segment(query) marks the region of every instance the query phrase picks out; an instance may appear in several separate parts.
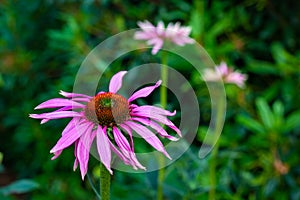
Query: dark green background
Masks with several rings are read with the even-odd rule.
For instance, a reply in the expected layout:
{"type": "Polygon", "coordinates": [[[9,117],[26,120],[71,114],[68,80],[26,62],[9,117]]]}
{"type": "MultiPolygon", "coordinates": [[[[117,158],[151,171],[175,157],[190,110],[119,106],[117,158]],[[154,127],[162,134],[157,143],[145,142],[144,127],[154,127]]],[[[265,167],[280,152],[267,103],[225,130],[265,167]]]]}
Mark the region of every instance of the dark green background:
{"type": "MultiPolygon", "coordinates": [[[[32,199],[36,200],[61,199],[96,199],[88,181],[82,182],[78,169],[74,174],[72,168],[74,159],[72,147],[67,150],[55,161],[51,161],[49,151],[56,142],[68,120],[56,120],[43,125],[28,116],[36,105],[48,99],[58,97],[59,90],[72,91],[73,83],[79,66],[91,49],[107,38],[122,31],[137,27],[137,21],[146,19],[156,24],[160,19],[166,23],[179,21],[192,27],[192,36],[205,48],[217,64],[223,60],[249,76],[244,91],[233,85],[226,85],[228,104],[226,123],[220,141],[220,149],[217,161],[217,199],[300,199],[300,108],[300,48],[300,4],[296,1],[276,1],[258,0],[236,1],[167,1],[163,3],[159,1],[71,1],[55,0],[35,1],[13,1],[7,0],[0,3],[0,145],[0,150],[4,157],[1,168],[0,179],[1,186],[6,186],[16,180],[27,179],[13,188],[23,194],[1,196],[8,188],[0,189],[0,199],[32,199]]],[[[205,85],[187,65],[175,63],[174,67],[190,79],[200,102],[201,120],[197,137],[188,152],[166,169],[167,173],[164,188],[165,199],[206,199],[210,187],[209,180],[210,157],[200,160],[197,155],[209,122],[210,101],[205,89],[205,85]]],[[[115,171],[112,182],[112,199],[155,199],[157,172],[142,174],[132,174],[115,171]]],[[[112,74],[139,64],[147,59],[159,61],[160,54],[152,57],[149,50],[140,57],[136,54],[114,62],[104,79],[107,83],[112,74]]],[[[89,167],[92,176],[97,180],[97,160],[91,157],[89,167]]],[[[147,102],[157,103],[159,93],[155,92],[147,102]]],[[[171,96],[168,107],[172,109],[176,107],[171,96]]],[[[143,149],[141,145],[137,144],[137,149],[143,149]]],[[[100,87],[107,88],[107,84],[100,87]]]]}

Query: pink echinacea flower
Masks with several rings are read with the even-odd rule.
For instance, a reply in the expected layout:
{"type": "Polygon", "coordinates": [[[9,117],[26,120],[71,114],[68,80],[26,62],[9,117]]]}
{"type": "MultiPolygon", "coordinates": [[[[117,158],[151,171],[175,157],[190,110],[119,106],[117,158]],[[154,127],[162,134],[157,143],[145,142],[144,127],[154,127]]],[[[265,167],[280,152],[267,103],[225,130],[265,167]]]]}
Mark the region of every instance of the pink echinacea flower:
{"type": "Polygon", "coordinates": [[[75,160],[73,169],[75,170],[79,163],[82,179],[87,174],[90,149],[94,139],[95,141],[100,160],[112,175],[111,164],[111,150],[126,164],[130,165],[135,169],[146,169],[137,159],[134,150],[133,131],[140,136],[148,143],[158,151],[162,152],[165,156],[171,159],[160,140],[154,133],[158,133],[161,137],[174,141],[179,139],[170,135],[161,127],[164,125],[171,128],[181,137],[181,131],[166,117],[176,115],[175,110],[173,113],[158,107],[148,105],[138,106],[132,102],[138,98],[146,97],[153,92],[154,89],[160,86],[161,80],[152,86],[145,87],[135,92],[127,99],[116,92],[121,88],[123,76],[128,72],[122,71],[116,74],[111,78],[109,86],[109,92],[99,92],[96,96],[92,97],[84,94],[70,93],[62,91],[59,93],[66,98],[57,98],[51,99],[40,104],[34,109],[59,108],[52,112],[37,114],[30,114],[30,118],[41,119],[42,124],[54,119],[67,118],[72,118],[63,131],[61,137],[49,152],[55,154],[51,159],[56,159],[62,152],[66,148],[73,144],[75,145],[75,160]]]}
{"type": "Polygon", "coordinates": [[[154,55],[161,49],[163,45],[165,40],[168,40],[179,46],[183,46],[186,44],[190,44],[195,43],[193,39],[189,37],[190,31],[191,33],[191,28],[189,27],[181,27],[179,22],[175,23],[176,24],[171,23],[170,22],[166,28],[165,27],[163,21],[159,21],[157,26],[156,28],[153,24],[146,20],[146,21],[142,22],[138,22],[138,25],[141,29],[141,31],[137,31],[133,37],[137,40],[147,40],[148,45],[153,45],[152,54],[154,55]]]}
{"type": "Polygon", "coordinates": [[[224,62],[220,62],[222,63],[218,66],[216,66],[214,70],[212,69],[205,69],[203,76],[203,79],[206,81],[219,81],[223,80],[225,83],[229,83],[236,84],[238,87],[243,88],[246,80],[247,80],[247,75],[241,73],[237,71],[235,71],[231,68],[228,68],[227,64],[224,62]]]}

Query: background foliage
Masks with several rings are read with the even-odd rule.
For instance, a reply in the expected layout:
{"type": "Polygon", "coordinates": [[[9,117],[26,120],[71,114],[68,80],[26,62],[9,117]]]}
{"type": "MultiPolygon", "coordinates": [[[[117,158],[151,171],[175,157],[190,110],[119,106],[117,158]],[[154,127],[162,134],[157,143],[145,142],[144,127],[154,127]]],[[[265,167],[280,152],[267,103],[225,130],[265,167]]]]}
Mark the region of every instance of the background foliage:
{"type": "MultiPolygon", "coordinates": [[[[300,12],[300,4],[294,1],[249,0],[245,1],[178,1],[172,0],[161,3],[157,1],[95,1],[91,0],[82,2],[69,0],[21,1],[5,0],[0,3],[0,96],[0,153],[0,199],[32,199],[36,200],[51,199],[96,199],[87,180],[82,182],[78,172],[72,173],[73,155],[72,148],[65,151],[59,159],[51,161],[49,151],[57,140],[67,120],[60,120],[41,126],[38,121],[28,118],[34,107],[46,99],[58,97],[58,90],[72,91],[74,78],[81,63],[90,50],[111,35],[133,28],[137,28],[136,22],[145,19],[155,23],[162,19],[165,23],[179,21],[192,27],[192,36],[206,49],[217,65],[223,60],[248,75],[247,88],[242,90],[232,85],[226,85],[228,104],[226,123],[220,141],[220,148],[217,161],[217,199],[300,199],[300,139],[300,97],[299,93],[300,83],[300,12]]],[[[199,98],[200,106],[202,112],[198,135],[191,148],[178,160],[166,169],[167,173],[164,189],[165,199],[206,199],[210,188],[208,171],[210,167],[209,157],[200,161],[197,154],[209,121],[208,96],[202,91],[205,86],[187,66],[175,64],[175,68],[189,78],[199,98]]],[[[132,199],[132,194],[137,199],[154,199],[156,195],[156,184],[157,172],[142,174],[131,174],[116,171],[113,177],[112,199],[132,199]]],[[[133,66],[141,61],[141,58],[117,62],[114,65],[114,72],[133,66]]],[[[97,163],[95,159],[90,159],[90,170],[97,176],[97,163]]],[[[107,82],[113,73],[108,72],[107,82]]],[[[171,109],[177,106],[170,104],[171,109]]],[[[146,54],[150,56],[149,50],[146,54]]]]}

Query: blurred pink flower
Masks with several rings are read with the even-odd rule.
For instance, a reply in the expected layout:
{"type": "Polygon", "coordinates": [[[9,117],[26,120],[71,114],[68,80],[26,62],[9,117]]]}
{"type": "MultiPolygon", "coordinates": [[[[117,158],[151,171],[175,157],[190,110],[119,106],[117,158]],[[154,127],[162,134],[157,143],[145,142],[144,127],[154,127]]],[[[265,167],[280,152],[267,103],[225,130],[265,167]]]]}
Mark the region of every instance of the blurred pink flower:
{"type": "Polygon", "coordinates": [[[109,92],[100,92],[93,97],[82,94],[73,93],[69,93],[62,91],[59,93],[66,98],[54,98],[40,104],[34,109],[60,108],[52,112],[37,114],[30,114],[30,118],[41,119],[41,124],[45,123],[50,120],[64,118],[72,118],[63,131],[61,137],[49,153],[55,154],[51,159],[56,159],[62,152],[66,148],[73,144],[75,145],[75,155],[74,170],[80,165],[81,176],[83,180],[87,172],[90,148],[95,138],[100,160],[111,174],[113,173],[111,169],[111,150],[126,164],[130,165],[135,169],[146,169],[138,161],[134,152],[134,145],[132,131],[136,132],[140,136],[153,147],[157,150],[161,152],[167,157],[171,159],[160,140],[153,132],[157,132],[160,136],[168,139],[174,141],[178,140],[178,138],[171,136],[162,127],[164,124],[174,130],[181,138],[181,131],[166,117],[176,115],[175,110],[173,113],[158,107],[147,105],[139,106],[131,103],[138,98],[147,97],[156,88],[160,86],[161,80],[152,86],[145,87],[132,94],[128,100],[116,93],[121,88],[123,76],[128,72],[122,71],[113,76],[110,82],[109,88],[109,92]]]}
{"type": "Polygon", "coordinates": [[[147,40],[148,45],[153,45],[152,53],[153,55],[157,53],[162,47],[165,40],[168,40],[179,46],[183,46],[186,44],[190,44],[195,43],[193,39],[189,37],[190,31],[191,33],[191,28],[189,27],[181,27],[179,22],[174,23],[169,23],[167,27],[165,28],[163,21],[159,21],[157,26],[156,28],[153,24],[146,20],[146,21],[142,22],[138,22],[138,26],[143,30],[135,32],[134,38],[137,40],[147,40]]]}
{"type": "Polygon", "coordinates": [[[214,70],[212,69],[205,69],[204,73],[203,78],[205,81],[219,81],[223,80],[226,83],[232,83],[237,85],[238,87],[243,88],[246,80],[247,80],[247,75],[241,73],[237,71],[233,71],[233,69],[232,68],[228,68],[227,64],[224,62],[220,62],[222,63],[218,66],[216,66],[214,70]]]}

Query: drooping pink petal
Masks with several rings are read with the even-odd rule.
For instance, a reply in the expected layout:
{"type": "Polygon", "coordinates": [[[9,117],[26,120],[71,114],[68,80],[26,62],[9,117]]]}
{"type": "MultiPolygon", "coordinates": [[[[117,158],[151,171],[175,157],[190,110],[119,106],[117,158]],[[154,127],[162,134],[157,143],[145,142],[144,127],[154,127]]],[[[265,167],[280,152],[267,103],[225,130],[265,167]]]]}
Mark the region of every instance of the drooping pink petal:
{"type": "Polygon", "coordinates": [[[110,166],[111,166],[111,151],[110,147],[109,140],[106,134],[106,128],[102,129],[103,128],[99,125],[98,125],[96,137],[97,144],[97,148],[100,159],[103,164],[110,173],[110,174],[114,174],[113,173],[110,166]]]}
{"type": "MultiPolygon", "coordinates": [[[[80,167],[80,169],[82,180],[84,180],[84,177],[87,171],[87,165],[89,157],[89,153],[85,147],[80,140],[81,139],[79,139],[77,147],[77,152],[76,150],[77,156],[78,157],[76,157],[80,167]]],[[[85,135],[84,133],[83,135],[85,135]]]]}
{"type": "Polygon", "coordinates": [[[39,114],[30,114],[29,117],[37,119],[58,119],[62,118],[77,117],[82,117],[82,114],[79,113],[74,111],[56,111],[52,112],[39,114]]]}
{"type": "Polygon", "coordinates": [[[124,123],[133,129],[133,130],[143,138],[152,146],[157,150],[161,152],[167,157],[170,159],[172,159],[166,151],[163,145],[156,135],[150,131],[150,130],[143,126],[133,122],[129,121],[128,121],[124,123]]]}
{"type": "Polygon", "coordinates": [[[131,116],[134,117],[134,116],[139,117],[144,117],[152,119],[160,123],[164,124],[172,129],[181,137],[182,137],[181,131],[166,117],[155,113],[139,112],[134,112],[136,113],[131,113],[131,116]]]}
{"type": "Polygon", "coordinates": [[[130,146],[127,140],[119,130],[117,127],[113,127],[113,133],[116,144],[118,145],[121,151],[123,151],[123,150],[127,152],[131,150],[130,146]]]}
{"type": "Polygon", "coordinates": [[[178,141],[179,139],[179,138],[174,137],[170,135],[157,123],[156,123],[153,121],[146,118],[140,118],[136,117],[134,118],[130,118],[134,121],[140,122],[141,123],[147,126],[149,126],[153,129],[158,133],[159,133],[159,135],[168,139],[172,141],[178,141]]]}
{"type": "MultiPolygon", "coordinates": [[[[62,111],[65,111],[70,110],[73,108],[69,106],[64,106],[66,107],[63,107],[52,112],[62,111]]],[[[52,119],[42,119],[41,122],[41,124],[43,124],[51,120],[52,119]]]]}
{"type": "Polygon", "coordinates": [[[77,117],[74,117],[67,125],[62,132],[62,136],[63,135],[73,129],[78,125],[81,118],[77,117]]]}
{"type": "Polygon", "coordinates": [[[69,106],[73,108],[74,109],[79,108],[83,108],[86,106],[84,105],[71,100],[59,98],[53,98],[55,99],[51,99],[42,103],[36,107],[34,108],[37,109],[53,108],[69,106]]]}
{"type": "Polygon", "coordinates": [[[131,148],[134,153],[134,144],[133,139],[132,132],[130,128],[124,124],[120,124],[120,127],[127,132],[130,138],[131,148]]]}
{"type": "Polygon", "coordinates": [[[66,148],[72,144],[88,129],[92,124],[93,123],[87,122],[79,124],[76,128],[75,128],[64,134],[62,136],[58,141],[54,147],[50,150],[50,153],[53,153],[66,148]]]}
{"type": "Polygon", "coordinates": [[[152,44],[154,45],[151,52],[153,56],[154,55],[157,54],[160,49],[162,48],[163,44],[164,43],[162,39],[157,39],[155,43],[152,44]]]}
{"type": "Polygon", "coordinates": [[[77,171],[76,170],[78,166],[78,160],[79,159],[75,158],[73,166],[73,171],[77,171]]]}
{"type": "Polygon", "coordinates": [[[128,71],[120,71],[111,78],[109,86],[109,92],[115,93],[120,89],[122,85],[122,81],[123,77],[127,72],[128,71]]]}
{"type": "Polygon", "coordinates": [[[76,140],[74,144],[75,148],[74,146],[74,153],[75,159],[73,167],[73,171],[75,171],[77,169],[78,165],[77,151],[78,145],[79,140],[76,140]]]}
{"type": "Polygon", "coordinates": [[[130,161],[133,168],[137,170],[138,168],[145,169],[145,167],[140,164],[136,157],[136,156],[130,147],[130,146],[127,140],[117,127],[113,127],[113,133],[115,141],[119,147],[121,151],[130,161]]]}
{"type": "Polygon", "coordinates": [[[238,72],[233,72],[229,74],[227,75],[229,76],[225,77],[225,82],[230,83],[236,84],[238,87],[243,88],[245,85],[245,81],[247,80],[247,76],[238,72]]]}
{"type": "Polygon", "coordinates": [[[61,90],[59,93],[60,94],[65,97],[70,98],[82,97],[91,99],[93,97],[84,94],[72,93],[65,92],[61,90]]]}
{"type": "Polygon", "coordinates": [[[117,156],[125,163],[123,164],[130,165],[130,163],[128,159],[117,149],[113,143],[109,140],[110,147],[112,151],[116,154],[117,154],[117,156]]]}
{"type": "Polygon", "coordinates": [[[145,106],[139,106],[133,109],[132,112],[138,112],[149,113],[149,115],[154,114],[170,116],[172,116],[176,115],[176,111],[172,112],[169,111],[155,106],[143,105],[145,106]]]}
{"type": "Polygon", "coordinates": [[[153,92],[153,90],[160,86],[162,82],[160,79],[159,82],[158,80],[154,86],[149,86],[141,89],[132,94],[130,98],[127,100],[130,102],[138,98],[145,97],[146,97],[153,92]]]}
{"type": "Polygon", "coordinates": [[[60,150],[55,152],[54,151],[54,156],[50,159],[52,160],[56,159],[58,156],[59,158],[59,156],[62,152],[62,150],[60,150]]]}
{"type": "Polygon", "coordinates": [[[88,102],[92,99],[91,98],[83,97],[75,97],[71,99],[72,101],[81,102],[88,102]]]}
{"type": "Polygon", "coordinates": [[[42,119],[40,124],[42,124],[46,123],[51,119],[42,119]]]}
{"type": "Polygon", "coordinates": [[[82,179],[83,181],[88,169],[88,165],[90,149],[92,142],[96,134],[96,131],[92,131],[93,126],[90,126],[86,131],[79,139],[78,145],[77,148],[77,157],[80,167],[80,168],[82,179]]]}

